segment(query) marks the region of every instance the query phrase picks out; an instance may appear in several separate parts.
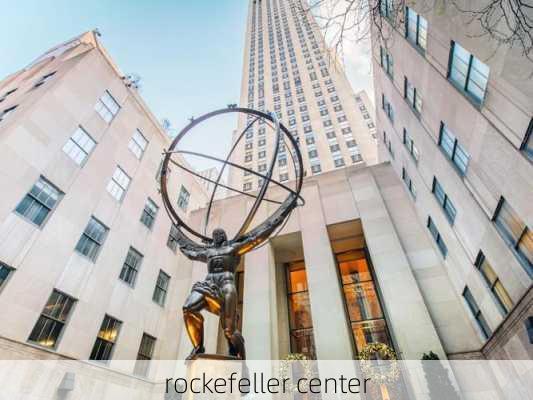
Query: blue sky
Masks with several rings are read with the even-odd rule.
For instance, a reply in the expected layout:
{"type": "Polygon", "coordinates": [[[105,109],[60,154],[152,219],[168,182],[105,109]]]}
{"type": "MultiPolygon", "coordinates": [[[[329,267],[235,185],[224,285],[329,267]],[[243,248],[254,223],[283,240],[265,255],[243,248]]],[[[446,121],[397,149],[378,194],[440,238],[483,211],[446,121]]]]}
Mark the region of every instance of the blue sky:
{"type": "MultiPolygon", "coordinates": [[[[7,5],[7,0],[0,0],[1,7],[0,40],[0,79],[24,66],[43,52],[57,44],[88,30],[98,28],[102,34],[101,41],[124,73],[135,73],[141,76],[141,94],[158,118],[167,117],[176,128],[180,129],[187,123],[190,116],[196,116],[231,103],[239,103],[242,68],[245,26],[248,0],[196,0],[192,1],[176,0],[95,0],[82,2],[70,0],[18,0],[7,5]]],[[[216,127],[217,146],[211,149],[217,155],[222,155],[230,142],[233,120],[226,119],[216,127]]],[[[348,58],[347,71],[355,90],[366,85],[365,77],[371,78],[362,66],[354,66],[348,58]]],[[[191,143],[196,146],[206,141],[191,143]]]]}

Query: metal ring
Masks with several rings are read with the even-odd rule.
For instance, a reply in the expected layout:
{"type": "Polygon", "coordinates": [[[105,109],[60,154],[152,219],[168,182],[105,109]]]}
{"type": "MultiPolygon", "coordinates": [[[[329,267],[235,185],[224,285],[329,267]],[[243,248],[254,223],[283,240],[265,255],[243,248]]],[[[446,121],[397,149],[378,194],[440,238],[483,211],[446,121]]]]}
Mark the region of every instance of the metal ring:
{"type": "MultiPolygon", "coordinates": [[[[276,143],[275,150],[272,157],[268,173],[264,176],[253,171],[250,171],[254,174],[263,177],[264,181],[254,203],[254,205],[238,232],[236,236],[242,235],[246,230],[253,219],[262,200],[264,200],[264,196],[270,182],[273,182],[287,190],[294,195],[293,206],[297,206],[299,199],[303,205],[304,200],[300,195],[301,188],[303,183],[303,162],[300,150],[296,141],[285,126],[275,118],[273,114],[263,112],[248,108],[235,107],[216,110],[205,114],[193,120],[179,132],[172,142],[168,150],[164,154],[160,177],[160,182],[162,199],[166,210],[174,224],[184,229],[192,235],[203,241],[208,243],[212,242],[212,238],[198,232],[187,225],[175,210],[170,201],[168,193],[167,183],[169,167],[169,163],[174,162],[171,158],[172,154],[179,153],[192,153],[199,156],[212,159],[241,169],[246,168],[236,164],[199,153],[181,151],[176,149],[177,145],[188,132],[197,125],[208,119],[222,114],[237,113],[249,114],[273,123],[276,127],[276,143]],[[282,133],[289,139],[297,158],[297,162],[293,163],[296,177],[296,188],[293,190],[278,182],[271,179],[272,173],[276,162],[279,145],[282,133]]],[[[239,139],[243,137],[242,133],[239,139]]],[[[215,185],[215,190],[218,185],[215,185]]]]}

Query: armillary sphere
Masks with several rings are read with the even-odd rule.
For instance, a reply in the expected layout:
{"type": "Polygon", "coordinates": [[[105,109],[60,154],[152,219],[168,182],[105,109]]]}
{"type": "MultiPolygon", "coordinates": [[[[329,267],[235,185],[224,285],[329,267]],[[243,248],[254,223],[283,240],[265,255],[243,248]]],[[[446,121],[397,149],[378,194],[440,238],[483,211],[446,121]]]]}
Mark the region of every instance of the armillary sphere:
{"type": "Polygon", "coordinates": [[[172,142],[168,150],[164,152],[160,179],[163,204],[172,221],[177,227],[182,228],[198,239],[207,244],[212,243],[212,238],[205,235],[211,213],[213,201],[217,190],[220,187],[245,196],[255,198],[254,203],[237,233],[235,239],[248,232],[250,225],[260,206],[263,201],[281,205],[283,202],[267,198],[265,195],[270,184],[280,187],[292,194],[294,199],[289,208],[304,205],[304,200],[300,195],[303,179],[303,165],[301,153],[297,142],[286,127],[279,121],[273,113],[268,113],[248,108],[230,106],[226,108],[207,113],[198,118],[192,119],[190,123],[182,129],[172,142]],[[169,168],[170,163],[183,170],[201,179],[214,184],[207,207],[203,233],[199,232],[186,224],[176,211],[169,198],[167,185],[169,168]],[[179,150],[178,146],[186,134],[190,132],[194,127],[211,118],[230,113],[241,113],[247,115],[247,125],[234,142],[227,156],[223,159],[192,151],[179,150]],[[252,129],[254,125],[259,123],[267,125],[275,131],[276,138],[274,148],[267,172],[263,174],[241,165],[229,161],[242,138],[252,129]],[[236,168],[263,179],[257,194],[248,193],[221,183],[221,178],[227,166],[236,168]],[[184,165],[178,160],[171,157],[175,154],[189,155],[199,157],[220,163],[221,167],[216,180],[203,176],[184,165]],[[294,184],[294,189],[272,178],[273,172],[281,145],[286,147],[294,168],[294,174],[296,178],[294,184]]]}

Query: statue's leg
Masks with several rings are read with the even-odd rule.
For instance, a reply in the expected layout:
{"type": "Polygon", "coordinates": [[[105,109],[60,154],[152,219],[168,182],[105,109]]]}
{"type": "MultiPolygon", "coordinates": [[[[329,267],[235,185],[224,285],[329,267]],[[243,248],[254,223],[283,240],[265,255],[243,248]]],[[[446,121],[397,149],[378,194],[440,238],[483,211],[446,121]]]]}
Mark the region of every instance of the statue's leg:
{"type": "Polygon", "coordinates": [[[222,292],[224,297],[224,303],[221,310],[221,321],[224,334],[228,342],[230,355],[236,356],[241,359],[245,359],[245,354],[244,339],[241,334],[237,329],[237,293],[234,281],[227,281],[222,288],[222,292]]]}
{"type": "Polygon", "coordinates": [[[191,292],[183,306],[183,316],[187,333],[193,346],[193,349],[187,359],[191,359],[196,355],[205,352],[204,344],[203,325],[204,319],[200,311],[205,308],[206,302],[203,294],[194,291],[191,292]]]}

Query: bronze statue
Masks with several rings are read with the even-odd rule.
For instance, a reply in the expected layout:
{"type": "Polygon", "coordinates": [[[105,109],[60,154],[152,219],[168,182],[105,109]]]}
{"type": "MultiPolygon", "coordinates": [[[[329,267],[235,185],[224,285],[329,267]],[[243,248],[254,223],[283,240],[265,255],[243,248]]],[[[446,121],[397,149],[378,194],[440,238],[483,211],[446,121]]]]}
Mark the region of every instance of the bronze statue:
{"type": "Polygon", "coordinates": [[[230,355],[240,359],[246,359],[244,339],[237,327],[237,290],[235,282],[235,273],[242,255],[252,250],[267,240],[273,232],[283,224],[297,205],[299,199],[303,205],[303,200],[299,194],[301,189],[303,176],[302,159],[297,143],[286,128],[271,114],[244,108],[229,107],[226,109],[218,110],[194,120],[178,134],[165,154],[161,172],[161,191],[164,205],[176,228],[175,238],[183,254],[192,260],[207,263],[208,272],[205,280],[195,283],[183,307],[183,313],[186,330],[194,348],[187,359],[192,359],[205,352],[202,310],[219,315],[224,334],[228,343],[230,355]],[[185,171],[215,184],[207,210],[205,225],[207,227],[214,196],[220,180],[224,167],[228,165],[246,170],[264,179],[262,186],[256,196],[225,186],[224,187],[246,196],[254,197],[255,201],[234,239],[228,240],[226,233],[222,228],[214,229],[211,238],[197,232],[186,224],[175,211],[169,199],[167,188],[168,168],[170,162],[185,171]],[[175,150],[177,144],[190,129],[205,119],[221,114],[236,112],[255,116],[255,120],[248,125],[235,142],[225,161],[197,153],[175,150]],[[263,119],[274,124],[276,129],[276,144],[268,173],[264,175],[230,162],[229,158],[246,131],[259,119],[263,119]],[[279,182],[272,180],[272,172],[276,162],[279,146],[283,139],[283,133],[293,148],[294,156],[298,159],[294,162],[296,181],[294,190],[279,182]],[[222,162],[223,166],[216,181],[212,181],[195,173],[179,162],[170,158],[175,153],[198,155],[222,162]],[[262,223],[248,231],[250,225],[262,201],[280,204],[275,212],[262,223]],[[283,202],[266,199],[265,194],[270,182],[288,191],[288,195],[283,202]],[[190,239],[183,231],[184,230],[202,240],[202,245],[190,239]]]}
{"type": "Polygon", "coordinates": [[[293,197],[292,193],[273,216],[258,227],[246,234],[236,239],[228,241],[226,233],[223,229],[218,228],[213,231],[213,240],[212,244],[205,246],[198,245],[183,234],[178,227],[177,234],[177,240],[181,250],[189,259],[207,263],[208,272],[205,280],[195,283],[183,307],[183,314],[187,332],[193,346],[193,350],[187,359],[192,359],[197,355],[205,352],[204,346],[203,317],[201,313],[204,309],[214,314],[219,315],[223,331],[229,346],[229,354],[240,359],[246,359],[244,339],[237,329],[237,290],[235,282],[235,273],[242,255],[251,250],[266,240],[277,227],[281,225],[293,208],[293,197]]]}

